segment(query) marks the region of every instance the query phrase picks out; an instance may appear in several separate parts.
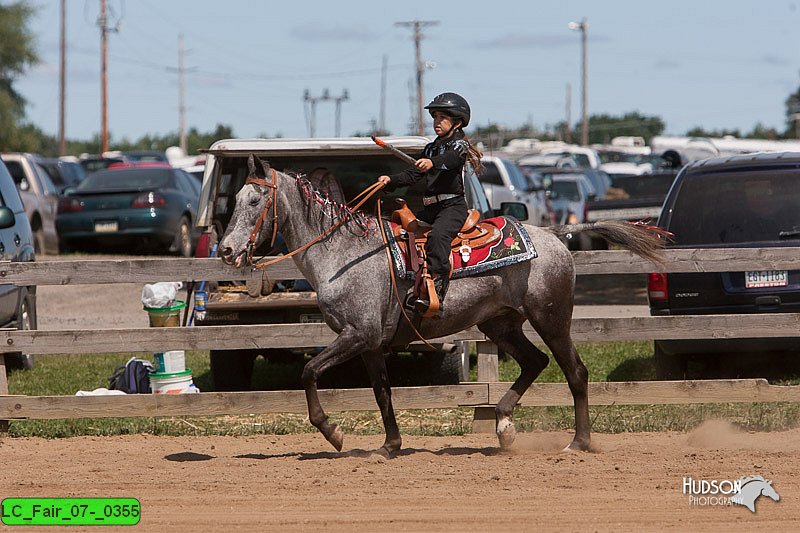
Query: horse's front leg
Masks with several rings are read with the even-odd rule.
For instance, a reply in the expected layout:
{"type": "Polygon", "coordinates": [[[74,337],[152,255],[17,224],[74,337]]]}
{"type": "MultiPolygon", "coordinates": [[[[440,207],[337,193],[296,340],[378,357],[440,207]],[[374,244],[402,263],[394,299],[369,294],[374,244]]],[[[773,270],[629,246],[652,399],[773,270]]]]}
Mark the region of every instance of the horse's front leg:
{"type": "Polygon", "coordinates": [[[305,365],[302,375],[302,381],[306,395],[310,421],[338,451],[341,451],[343,442],[343,432],[336,424],[330,423],[319,401],[317,385],[319,378],[327,369],[346,361],[362,353],[368,346],[365,335],[361,334],[349,324],[332,343],[305,365]]]}

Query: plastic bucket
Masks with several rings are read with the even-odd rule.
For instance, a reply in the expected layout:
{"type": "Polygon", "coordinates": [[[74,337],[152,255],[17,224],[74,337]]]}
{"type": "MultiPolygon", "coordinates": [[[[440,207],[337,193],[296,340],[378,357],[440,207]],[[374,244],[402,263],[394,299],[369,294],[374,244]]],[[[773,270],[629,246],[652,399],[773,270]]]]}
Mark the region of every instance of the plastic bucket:
{"type": "Polygon", "coordinates": [[[149,314],[150,327],[176,327],[180,326],[180,311],[185,308],[186,302],[182,300],[176,300],[173,306],[160,308],[143,307],[149,314]]]}
{"type": "Polygon", "coordinates": [[[154,364],[156,373],[179,373],[185,371],[185,352],[182,350],[175,350],[154,354],[154,364]]]}
{"type": "Polygon", "coordinates": [[[184,370],[186,371],[173,373],[151,373],[149,377],[150,381],[151,390],[153,394],[179,394],[185,392],[193,384],[191,372],[191,369],[184,370]]]}

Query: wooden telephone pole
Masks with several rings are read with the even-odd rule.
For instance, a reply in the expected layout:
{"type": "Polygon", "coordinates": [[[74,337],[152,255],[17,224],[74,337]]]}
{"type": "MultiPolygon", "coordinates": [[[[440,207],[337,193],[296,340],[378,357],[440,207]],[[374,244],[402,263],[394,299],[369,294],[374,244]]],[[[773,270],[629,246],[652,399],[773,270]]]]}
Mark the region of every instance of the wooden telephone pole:
{"type": "Polygon", "coordinates": [[[430,21],[415,20],[411,21],[396,22],[394,26],[413,27],[414,32],[416,71],[417,93],[417,135],[424,135],[425,131],[424,126],[424,120],[423,79],[423,75],[425,68],[425,64],[422,60],[421,53],[421,41],[423,37],[422,28],[439,24],[439,21],[430,21]]]}

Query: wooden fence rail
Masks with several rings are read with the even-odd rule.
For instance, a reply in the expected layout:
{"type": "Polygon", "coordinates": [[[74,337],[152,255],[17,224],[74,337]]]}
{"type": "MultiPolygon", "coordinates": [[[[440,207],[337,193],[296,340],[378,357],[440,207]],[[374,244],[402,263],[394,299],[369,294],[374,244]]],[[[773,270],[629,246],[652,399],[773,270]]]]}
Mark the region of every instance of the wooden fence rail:
{"type": "MultiPolygon", "coordinates": [[[[59,354],[158,351],[180,348],[195,350],[257,348],[295,348],[327,345],[336,335],[323,324],[278,324],[179,328],[87,329],[51,331],[0,330],[0,419],[208,415],[265,412],[306,412],[303,391],[236,393],[206,393],[180,396],[136,395],[121,397],[84,397],[8,396],[3,365],[3,353],[59,354]]],[[[95,284],[124,282],[145,283],[161,280],[206,281],[279,279],[298,279],[303,277],[291,261],[271,265],[265,272],[233,268],[216,259],[121,259],[115,260],[44,261],[29,263],[0,262],[0,282],[27,285],[95,284]]],[[[796,337],[800,328],[800,314],[759,314],[751,315],[727,315],[573,319],[572,330],[575,340],[582,341],[772,337],[796,337]]],[[[755,270],[800,270],[800,255],[795,247],[758,249],[670,250],[665,253],[666,264],[656,266],[624,251],[574,252],[577,274],[595,274],[665,272],[717,272],[755,270]]],[[[595,405],[627,404],[780,401],[800,401],[800,387],[769,386],[764,380],[721,380],[717,381],[590,383],[590,402],[595,405]]],[[[496,352],[479,348],[479,380],[484,382],[442,387],[396,388],[393,399],[397,408],[474,407],[485,415],[510,385],[497,382],[496,352]]],[[[374,399],[371,389],[323,390],[322,401],[330,411],[374,409],[374,399]]],[[[571,396],[565,384],[535,384],[521,400],[521,405],[572,405],[571,396]]],[[[436,341],[440,342],[475,341],[486,347],[485,336],[472,328],[436,341]]],[[[525,333],[536,342],[538,337],[529,326],[525,333]]]]}
{"type": "MultiPolygon", "coordinates": [[[[75,354],[105,352],[150,352],[181,348],[191,350],[229,349],[304,348],[328,345],[337,335],[324,324],[312,323],[308,324],[283,324],[208,326],[192,328],[149,328],[58,330],[31,331],[7,329],[0,331],[0,353],[21,351],[32,354],[75,354]]],[[[572,323],[573,338],[577,341],[629,341],[663,339],[704,339],[770,337],[794,337],[800,332],[800,313],[781,314],[685,316],[614,318],[575,318],[572,323]]],[[[433,341],[435,342],[480,341],[487,338],[474,327],[433,341]]],[[[532,341],[541,340],[529,325],[523,329],[532,341]]]]}
{"type": "MultiPolygon", "coordinates": [[[[265,271],[252,271],[248,268],[235,268],[224,264],[218,259],[191,259],[161,258],[154,259],[81,260],[75,261],[0,262],[0,282],[21,285],[97,284],[127,282],[136,283],[149,283],[158,280],[203,281],[244,280],[266,276],[274,280],[299,279],[303,277],[292,261],[285,261],[267,267],[265,271]]],[[[657,266],[626,251],[586,251],[573,253],[577,274],[622,274],[658,272],[719,272],[757,270],[781,270],[800,269],[800,255],[795,247],[754,249],[673,249],[665,251],[665,264],[657,266]]]]}

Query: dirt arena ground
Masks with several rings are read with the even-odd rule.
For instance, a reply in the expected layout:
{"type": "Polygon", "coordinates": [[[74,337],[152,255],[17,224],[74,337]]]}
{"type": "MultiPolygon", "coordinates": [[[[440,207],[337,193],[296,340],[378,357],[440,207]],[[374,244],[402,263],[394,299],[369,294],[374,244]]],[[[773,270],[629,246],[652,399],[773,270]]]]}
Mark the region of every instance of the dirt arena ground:
{"type": "Polygon", "coordinates": [[[405,437],[404,451],[390,460],[367,452],[383,443],[380,436],[345,437],[345,452],[335,453],[319,434],[230,438],[129,436],[105,438],[89,437],[56,440],[0,439],[0,494],[4,497],[136,497],[142,504],[142,519],[134,529],[150,531],[642,531],[800,531],[800,430],[766,434],[740,433],[727,423],[710,422],[691,433],[595,434],[593,453],[560,453],[570,436],[565,433],[521,433],[511,452],[500,452],[492,434],[457,437],[405,437]],[[683,478],[724,480],[755,474],[772,481],[780,502],[761,496],[753,513],[743,506],[692,506],[682,491],[683,478]]]}
{"type": "MultiPolygon", "coordinates": [[[[521,433],[511,452],[499,452],[495,436],[423,437],[405,436],[403,452],[390,460],[368,452],[382,445],[382,436],[345,436],[345,452],[335,453],[319,434],[247,437],[157,437],[145,435],[48,440],[0,437],[0,497],[136,497],[142,504],[141,531],[530,531],[800,531],[800,430],[772,433],[741,433],[728,423],[710,421],[691,433],[595,434],[592,453],[561,453],[572,435],[565,433],[521,433]],[[682,492],[682,479],[735,480],[748,475],[760,475],[771,481],[781,498],[779,503],[763,496],[756,501],[756,514],[741,506],[693,506],[682,492]]],[[[141,285],[39,287],[39,329],[147,327],[147,318],[138,300],[141,285]],[[108,306],[95,306],[99,292],[108,306]]],[[[576,316],[627,316],[648,314],[641,296],[629,290],[577,301],[581,304],[598,304],[576,308],[576,316]]]]}

